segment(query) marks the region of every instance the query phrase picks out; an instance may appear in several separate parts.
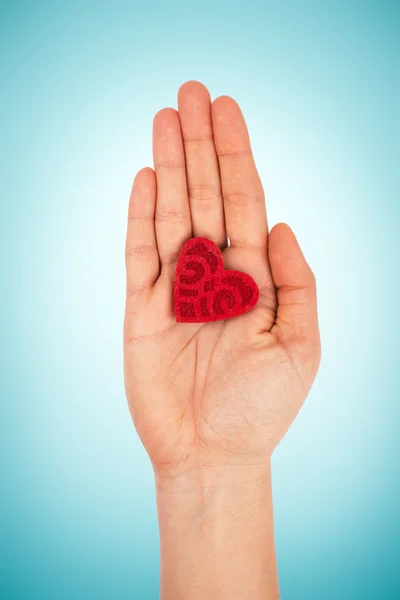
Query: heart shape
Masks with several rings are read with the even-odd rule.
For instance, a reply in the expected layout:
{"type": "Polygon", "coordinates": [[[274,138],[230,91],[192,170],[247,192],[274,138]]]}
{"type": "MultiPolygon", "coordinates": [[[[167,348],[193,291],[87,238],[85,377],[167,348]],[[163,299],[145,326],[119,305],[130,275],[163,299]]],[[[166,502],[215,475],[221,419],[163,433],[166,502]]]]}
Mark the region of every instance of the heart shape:
{"type": "Polygon", "coordinates": [[[254,280],[248,275],[242,272],[233,270],[225,270],[222,253],[218,246],[207,238],[197,237],[189,240],[184,244],[178,259],[174,284],[174,309],[177,322],[187,322],[196,323],[216,321],[231,318],[245,313],[255,306],[259,297],[259,290],[254,280]]]}

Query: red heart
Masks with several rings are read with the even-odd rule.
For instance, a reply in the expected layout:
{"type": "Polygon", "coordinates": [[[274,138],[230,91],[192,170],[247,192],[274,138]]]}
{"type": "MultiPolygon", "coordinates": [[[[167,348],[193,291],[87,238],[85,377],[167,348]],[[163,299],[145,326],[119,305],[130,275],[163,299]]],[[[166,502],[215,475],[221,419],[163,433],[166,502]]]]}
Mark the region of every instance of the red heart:
{"type": "Polygon", "coordinates": [[[191,239],[185,243],[180,253],[178,260],[174,285],[174,309],[177,322],[211,322],[235,317],[248,311],[255,306],[259,297],[259,291],[256,283],[250,276],[242,272],[231,270],[224,270],[224,264],[222,254],[218,246],[207,238],[196,237],[191,239]]]}

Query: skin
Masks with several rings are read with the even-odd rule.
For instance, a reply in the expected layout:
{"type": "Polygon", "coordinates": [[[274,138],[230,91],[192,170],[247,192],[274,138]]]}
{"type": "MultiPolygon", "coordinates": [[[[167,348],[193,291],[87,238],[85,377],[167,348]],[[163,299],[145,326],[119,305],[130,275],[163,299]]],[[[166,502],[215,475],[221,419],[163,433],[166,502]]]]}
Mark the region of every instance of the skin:
{"type": "Polygon", "coordinates": [[[127,294],[124,333],[124,355],[126,392],[134,424],[152,462],[155,474],[161,545],[161,597],[165,599],[262,599],[279,597],[274,553],[270,456],[296,416],[314,380],[320,360],[320,341],[318,325],[315,278],[290,228],[281,222],[268,232],[264,193],[252,153],[246,124],[237,102],[224,95],[211,102],[208,90],[199,82],[190,81],[181,86],[178,93],[178,109],[164,108],[155,115],[153,125],[154,170],[146,167],[136,174],[130,199],[126,248],[127,294]],[[173,310],[173,283],[177,259],[183,243],[193,236],[209,237],[222,248],[226,268],[244,271],[253,277],[260,289],[260,301],[249,313],[229,320],[205,324],[176,323],[173,310]]]}

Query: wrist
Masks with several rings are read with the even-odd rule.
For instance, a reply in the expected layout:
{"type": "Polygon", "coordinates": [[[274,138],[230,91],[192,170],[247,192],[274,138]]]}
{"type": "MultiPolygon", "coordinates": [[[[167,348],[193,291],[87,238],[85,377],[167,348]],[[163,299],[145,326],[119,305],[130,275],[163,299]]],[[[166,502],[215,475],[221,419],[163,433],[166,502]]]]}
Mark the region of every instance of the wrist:
{"type": "Polygon", "coordinates": [[[196,467],[176,476],[154,471],[157,496],[158,502],[168,502],[173,497],[177,505],[181,501],[186,504],[191,503],[195,504],[204,503],[217,505],[219,500],[225,501],[232,496],[232,501],[239,500],[242,495],[253,494],[271,485],[271,468],[269,461],[264,465],[230,466],[214,466],[196,467]]]}
{"type": "Polygon", "coordinates": [[[236,468],[218,467],[197,468],[177,477],[169,477],[155,473],[160,534],[162,599],[198,599],[208,597],[238,599],[279,598],[276,570],[273,534],[271,475],[269,463],[265,467],[253,466],[236,468]]]}

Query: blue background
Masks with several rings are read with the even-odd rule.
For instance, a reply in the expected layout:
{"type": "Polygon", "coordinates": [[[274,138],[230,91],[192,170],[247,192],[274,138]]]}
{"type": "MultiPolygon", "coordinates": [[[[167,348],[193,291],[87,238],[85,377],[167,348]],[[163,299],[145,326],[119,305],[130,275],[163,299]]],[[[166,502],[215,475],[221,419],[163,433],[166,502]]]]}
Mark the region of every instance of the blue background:
{"type": "Polygon", "coordinates": [[[247,118],[257,162],[266,189],[270,224],[286,219],[295,231],[318,278],[323,359],[317,381],[296,422],[273,456],[276,540],[282,599],[391,599],[400,597],[399,564],[399,321],[399,65],[400,3],[387,1],[209,2],[4,2],[0,0],[1,91],[1,239],[4,276],[1,327],[4,344],[1,351],[2,391],[0,442],[4,465],[1,483],[1,599],[156,599],[158,595],[158,536],[151,466],[132,426],[123,393],[121,337],[124,302],[124,241],[128,194],[135,171],[151,163],[151,120],[162,106],[176,105],[176,89],[187,79],[202,80],[214,96],[228,93],[239,101],[247,118]]]}

